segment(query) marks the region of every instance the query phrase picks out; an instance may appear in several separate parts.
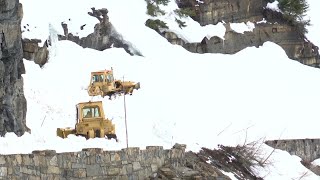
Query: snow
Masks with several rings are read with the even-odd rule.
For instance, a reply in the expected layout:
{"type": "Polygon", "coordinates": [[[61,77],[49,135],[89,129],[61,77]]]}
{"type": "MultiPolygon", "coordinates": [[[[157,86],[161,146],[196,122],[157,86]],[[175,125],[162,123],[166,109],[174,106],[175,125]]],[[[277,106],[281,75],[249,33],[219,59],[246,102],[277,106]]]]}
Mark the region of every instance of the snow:
{"type": "Polygon", "coordinates": [[[282,12],[281,11],[278,6],[279,2],[276,0],[275,1],[271,3],[267,3],[267,8],[278,12],[282,12]]]}
{"type": "MultiPolygon", "coordinates": [[[[318,110],[320,99],[320,87],[317,83],[320,79],[320,70],[308,67],[287,58],[285,52],[276,44],[267,41],[261,48],[249,47],[234,55],[212,54],[193,54],[179,46],[171,44],[144,24],[149,17],[146,13],[146,4],[144,0],[137,1],[127,0],[121,1],[101,0],[91,1],[79,0],[57,1],[41,0],[21,0],[24,10],[23,26],[29,24],[29,31],[23,32],[23,37],[45,39],[56,32],[62,33],[61,22],[68,23],[71,32],[84,36],[92,32],[97,19],[86,14],[93,7],[99,8],[106,7],[109,11],[109,18],[115,29],[130,43],[144,55],[142,56],[130,56],[122,48],[113,48],[102,51],[83,48],[69,41],[54,41],[50,49],[50,61],[41,69],[31,61],[24,60],[26,72],[23,76],[25,85],[24,89],[28,104],[27,125],[32,130],[31,134],[27,133],[20,137],[8,132],[4,138],[0,138],[0,154],[29,153],[34,150],[52,149],[58,152],[80,151],[82,148],[97,147],[107,150],[126,148],[123,96],[111,101],[106,98],[88,96],[86,90],[89,83],[91,71],[113,68],[116,77],[141,83],[141,88],[126,98],[129,146],[144,148],[151,145],[159,145],[170,149],[175,142],[187,144],[187,150],[198,151],[201,147],[216,148],[217,144],[232,145],[264,138],[268,139],[291,138],[319,138],[318,127],[311,125],[319,123],[318,110]],[[106,116],[113,119],[119,142],[97,138],[88,140],[84,138],[71,135],[66,139],[56,138],[56,127],[73,127],[75,122],[75,104],[90,100],[103,100],[106,116]],[[79,27],[86,23],[84,31],[79,31],[79,27]]],[[[269,157],[272,162],[266,169],[257,169],[257,173],[268,179],[290,179],[300,177],[306,171],[309,179],[320,179],[301,165],[298,158],[278,149],[269,157]]],[[[188,27],[181,29],[174,22],[176,16],[172,11],[178,7],[171,1],[169,6],[164,8],[167,14],[158,18],[165,21],[171,30],[189,42],[199,42],[205,37],[219,36],[223,38],[225,30],[223,24],[202,26],[190,18],[183,18],[188,27]]],[[[316,20],[307,34],[311,41],[319,42],[320,38],[315,33],[320,31],[316,20]]],[[[267,156],[273,150],[266,145],[261,147],[267,156]]],[[[242,32],[250,29],[242,29],[234,23],[233,29],[242,32]]],[[[315,18],[320,13],[311,8],[311,16],[315,18]]],[[[318,7],[314,0],[310,7],[318,7]]]]}
{"type": "MultiPolygon", "coordinates": [[[[202,41],[205,36],[209,39],[214,36],[217,36],[223,39],[224,39],[225,32],[225,28],[223,24],[224,23],[219,23],[216,25],[212,25],[200,26],[199,22],[194,21],[189,17],[184,17],[180,18],[178,15],[173,12],[174,10],[179,9],[175,1],[170,1],[168,5],[169,6],[161,6],[159,7],[167,13],[165,15],[156,17],[158,19],[159,19],[167,23],[167,25],[169,28],[169,32],[173,32],[177,34],[181,38],[187,42],[191,43],[196,42],[200,42],[202,41]],[[186,22],[186,27],[182,29],[179,26],[175,20],[176,18],[182,20],[180,21],[186,22]],[[193,33],[196,32],[198,33],[193,33]]],[[[155,19],[155,18],[149,17],[150,18],[155,19]]]]}
{"type": "Polygon", "coordinates": [[[252,32],[255,27],[254,23],[253,23],[249,21],[245,23],[244,22],[240,23],[230,23],[230,25],[231,29],[238,33],[242,33],[242,34],[247,31],[251,31],[252,32]]]}
{"type": "Polygon", "coordinates": [[[266,23],[267,23],[266,19],[264,18],[260,21],[256,22],[257,24],[266,23]]]}
{"type": "Polygon", "coordinates": [[[238,179],[234,176],[235,175],[229,172],[226,172],[222,170],[221,171],[222,173],[227,176],[232,180],[236,180],[238,179]]]}
{"type": "Polygon", "coordinates": [[[311,165],[320,166],[320,159],[317,159],[311,162],[313,164],[311,165]]]}
{"type": "Polygon", "coordinates": [[[320,2],[318,1],[312,0],[308,0],[309,7],[309,11],[307,13],[307,17],[306,15],[305,19],[310,19],[311,21],[311,26],[308,27],[308,32],[306,35],[309,40],[313,40],[312,41],[316,46],[320,46],[320,40],[319,36],[320,28],[320,24],[316,19],[315,17],[319,17],[319,9],[315,7],[319,7],[320,6],[320,2]]]}
{"type": "Polygon", "coordinates": [[[68,24],[69,32],[73,32],[81,37],[85,36],[91,32],[95,23],[98,23],[98,20],[88,15],[87,12],[91,11],[90,5],[82,3],[77,3],[77,7],[78,11],[73,11],[69,9],[74,6],[73,1],[66,1],[60,4],[54,1],[34,1],[37,5],[30,3],[24,3],[24,0],[20,0],[23,5],[24,13],[24,17],[22,21],[22,25],[27,27],[21,29],[26,31],[23,33],[23,37],[34,38],[44,40],[48,38],[49,32],[47,29],[49,29],[49,22],[53,24],[60,34],[63,34],[63,30],[61,24],[63,22],[68,24]],[[87,23],[83,31],[80,30],[80,26],[87,23]],[[33,18],[36,22],[32,21],[33,18]],[[52,16],[53,13],[56,16],[52,16]],[[79,18],[80,15],[83,18],[79,18]],[[29,9],[32,11],[27,11],[29,9]]]}
{"type": "Polygon", "coordinates": [[[293,155],[290,155],[288,152],[280,150],[274,150],[266,145],[262,147],[264,150],[269,151],[267,154],[272,154],[269,159],[268,158],[267,164],[269,164],[266,169],[258,169],[259,173],[261,173],[265,170],[265,175],[261,174],[264,179],[267,180],[284,179],[282,180],[299,179],[318,180],[320,176],[313,175],[315,174],[308,169],[307,169],[300,163],[301,159],[297,156],[293,155]]]}

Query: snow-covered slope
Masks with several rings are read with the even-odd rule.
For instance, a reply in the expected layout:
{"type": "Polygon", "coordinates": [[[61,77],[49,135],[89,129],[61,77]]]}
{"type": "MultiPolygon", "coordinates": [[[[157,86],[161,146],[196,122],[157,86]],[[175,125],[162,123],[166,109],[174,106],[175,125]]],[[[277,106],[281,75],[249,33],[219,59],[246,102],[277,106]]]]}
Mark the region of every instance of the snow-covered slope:
{"type": "MultiPolygon", "coordinates": [[[[98,97],[92,98],[88,96],[86,91],[90,78],[90,72],[113,67],[116,77],[134,81],[141,83],[141,89],[126,97],[129,145],[144,148],[148,145],[159,145],[169,148],[176,142],[187,144],[187,149],[196,151],[202,147],[215,148],[217,144],[232,145],[264,138],[270,139],[287,138],[319,138],[318,127],[314,126],[318,121],[318,108],[320,100],[320,87],[317,82],[320,82],[320,70],[308,67],[287,58],[285,52],[276,44],[267,41],[261,48],[247,48],[234,55],[210,54],[195,54],[188,52],[181,47],[172,44],[144,25],[147,18],[144,0],[104,1],[67,0],[69,1],[20,0],[24,7],[24,17],[22,25],[29,24],[30,31],[23,33],[23,37],[35,37],[45,39],[49,34],[49,24],[58,32],[63,31],[59,24],[66,20],[71,26],[71,31],[83,36],[91,32],[97,20],[87,15],[91,7],[108,7],[110,21],[125,40],[130,41],[145,57],[130,56],[123,49],[113,48],[101,52],[90,49],[84,49],[69,41],[56,42],[50,48],[50,61],[41,69],[32,62],[25,60],[26,72],[23,76],[25,84],[25,94],[28,102],[27,125],[33,132],[18,138],[13,133],[8,133],[5,138],[0,138],[0,154],[27,153],[35,149],[53,149],[59,152],[80,150],[85,147],[100,147],[108,150],[126,148],[123,96],[111,101],[98,97]],[[56,137],[56,127],[73,127],[75,120],[74,107],[76,103],[91,100],[103,100],[106,115],[113,120],[120,143],[103,139],[87,139],[70,135],[66,140],[56,137]],[[77,31],[82,23],[87,23],[85,31],[77,31]],[[39,9],[35,11],[35,3],[39,9]]],[[[282,151],[277,150],[271,158],[275,160],[273,168],[258,171],[269,179],[289,179],[299,177],[300,171],[293,171],[298,168],[307,171],[299,162],[299,160],[282,151]],[[283,162],[290,161],[290,166],[284,166],[283,162]]],[[[171,29],[186,39],[193,42],[205,36],[220,35],[225,30],[222,25],[202,27],[189,18],[185,20],[189,27],[181,30],[172,23],[171,29]]],[[[320,39],[313,34],[318,26],[312,26],[309,31],[310,39],[316,42],[320,39]]],[[[162,19],[169,23],[175,20],[170,13],[162,19]]],[[[167,10],[169,12],[177,7],[172,1],[167,10]]],[[[310,172],[310,180],[319,178],[310,172]]],[[[270,149],[266,146],[262,146],[268,155],[270,149]]],[[[311,9],[316,6],[311,3],[311,9]]]]}
{"type": "Polygon", "coordinates": [[[308,2],[309,6],[309,10],[307,14],[306,18],[311,20],[311,26],[308,27],[308,31],[307,36],[316,46],[320,46],[320,40],[319,35],[320,29],[320,25],[319,21],[315,18],[319,16],[319,10],[315,7],[319,7],[320,3],[319,1],[311,0],[306,1],[308,2]]]}

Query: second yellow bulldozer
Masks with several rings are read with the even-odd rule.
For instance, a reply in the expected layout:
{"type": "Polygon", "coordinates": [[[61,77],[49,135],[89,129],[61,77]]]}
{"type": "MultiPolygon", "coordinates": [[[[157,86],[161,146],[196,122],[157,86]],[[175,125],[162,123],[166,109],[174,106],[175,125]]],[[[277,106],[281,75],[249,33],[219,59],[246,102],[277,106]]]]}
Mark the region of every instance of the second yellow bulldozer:
{"type": "Polygon", "coordinates": [[[90,84],[87,89],[89,96],[96,96],[101,95],[102,97],[109,96],[109,100],[113,96],[120,95],[124,95],[128,94],[132,95],[134,89],[138,90],[139,88],[140,90],[140,83],[130,82],[132,81],[127,81],[115,80],[113,74],[113,70],[111,67],[111,70],[105,70],[93,72],[91,72],[91,79],[90,84]]]}
{"type": "Polygon", "coordinates": [[[117,142],[117,137],[115,133],[115,126],[112,122],[112,121],[107,118],[105,118],[105,115],[103,110],[102,101],[97,101],[93,102],[86,102],[78,103],[76,106],[76,122],[75,127],[74,129],[70,128],[57,128],[57,136],[62,137],[60,138],[65,138],[70,134],[72,134],[86,137],[87,139],[92,138],[98,137],[101,138],[106,137],[109,139],[114,138],[117,142]]]}

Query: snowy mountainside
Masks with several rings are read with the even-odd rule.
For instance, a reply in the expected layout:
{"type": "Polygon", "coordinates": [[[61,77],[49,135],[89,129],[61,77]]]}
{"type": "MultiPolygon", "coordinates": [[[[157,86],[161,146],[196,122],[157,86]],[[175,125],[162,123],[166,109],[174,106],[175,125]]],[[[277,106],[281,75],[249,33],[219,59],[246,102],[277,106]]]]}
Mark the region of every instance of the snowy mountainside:
{"type": "MultiPolygon", "coordinates": [[[[31,61],[24,60],[27,74],[23,75],[25,84],[24,89],[28,103],[27,124],[33,133],[18,137],[11,133],[0,139],[1,154],[29,153],[33,150],[52,149],[58,152],[78,151],[86,147],[98,147],[108,150],[126,148],[124,120],[123,96],[111,101],[98,97],[92,98],[87,95],[86,89],[89,83],[90,72],[114,67],[115,77],[140,82],[142,87],[132,95],[126,97],[129,140],[129,145],[143,148],[150,145],[159,145],[169,149],[176,142],[185,143],[188,150],[198,151],[202,147],[215,148],[218,144],[233,145],[262,138],[272,139],[285,138],[319,138],[317,127],[312,125],[318,122],[317,106],[320,99],[318,82],[320,78],[320,71],[288,59],[282,48],[269,41],[260,48],[247,48],[234,55],[210,54],[193,54],[178,46],[172,44],[144,25],[145,21],[148,17],[145,13],[145,1],[89,1],[71,1],[66,2],[33,0],[29,1],[22,0],[25,16],[23,22],[37,27],[22,35],[26,37],[34,37],[45,39],[49,35],[48,28],[50,23],[58,33],[62,31],[60,23],[71,18],[75,28],[84,22],[93,29],[96,20],[86,14],[92,6],[108,8],[110,21],[125,40],[130,42],[144,55],[141,57],[128,55],[123,49],[113,48],[102,51],[82,48],[70,41],[60,41],[53,44],[50,48],[51,55],[48,63],[41,69],[31,61]],[[56,127],[73,127],[75,120],[75,103],[89,100],[103,100],[106,114],[116,125],[116,132],[120,140],[119,143],[102,139],[86,139],[70,135],[67,139],[56,138],[56,127]],[[38,3],[39,7],[53,7],[40,9],[35,14],[32,3],[38,3]]],[[[299,162],[299,158],[291,156],[285,152],[277,150],[272,157],[274,164],[267,170],[257,170],[268,179],[290,179],[299,176],[300,172],[306,170],[299,162]],[[291,166],[282,164],[290,160],[291,166]]],[[[191,40],[196,40],[200,36],[190,29],[190,32],[180,32],[182,36],[191,40]]],[[[217,34],[223,31],[217,25],[215,33],[204,30],[203,36],[217,34]]],[[[310,172],[310,180],[319,178],[310,172]]],[[[268,146],[262,146],[267,153],[271,151],[268,146]]],[[[84,36],[91,31],[88,29],[79,36],[84,36]]],[[[196,24],[191,19],[187,19],[188,24],[196,24]]]]}
{"type": "MultiPolygon", "coordinates": [[[[213,123],[218,132],[229,125],[238,130],[252,126],[258,129],[250,128],[254,137],[267,135],[271,138],[278,138],[281,133],[283,137],[300,137],[302,134],[296,134],[296,128],[301,128],[298,120],[306,116],[307,121],[311,124],[317,120],[310,112],[316,112],[316,106],[311,105],[318,97],[313,95],[317,93],[317,87],[307,87],[316,82],[318,71],[312,68],[302,66],[287,59],[281,48],[269,42],[262,48],[248,48],[233,56],[214,54],[208,54],[200,55],[189,53],[179,46],[172,45],[152,30],[144,26],[144,22],[147,17],[145,13],[145,4],[142,0],[137,3],[127,2],[137,8],[120,11],[123,6],[108,0],[105,6],[109,8],[109,16],[116,29],[128,40],[134,44],[146,57],[133,57],[129,56],[119,49],[112,49],[101,52],[75,47],[75,44],[63,41],[57,44],[56,54],[43,69],[28,71],[28,65],[25,79],[26,95],[29,87],[35,88],[40,85],[41,90],[35,90],[31,93],[40,92],[47,96],[50,92],[60,94],[49,96],[55,99],[43,98],[54,107],[59,104],[60,109],[68,109],[70,116],[74,115],[73,110],[75,102],[89,100],[85,90],[89,80],[88,76],[90,71],[112,66],[120,79],[123,75],[129,78],[141,82],[142,88],[130,98],[138,99],[135,104],[127,107],[134,107],[131,112],[137,112],[137,109],[148,109],[147,113],[153,110],[157,116],[148,119],[154,118],[154,122],[166,121],[176,130],[185,130],[190,128],[190,124],[184,123],[187,119],[213,123]],[[64,72],[77,74],[70,83],[62,83],[71,87],[53,86],[52,82],[63,82],[64,72]],[[271,122],[277,122],[278,126],[274,127],[274,132],[260,131],[271,122]],[[143,108],[141,94],[148,95],[147,102],[153,104],[143,108]],[[32,76],[39,77],[49,76],[52,80],[40,83],[36,81],[40,78],[32,78],[32,76]],[[126,21],[119,20],[120,14],[126,12],[128,15],[126,21]],[[292,119],[299,124],[287,123],[285,119],[292,119]],[[144,39],[137,36],[137,32],[143,32],[144,39]],[[119,65],[124,62],[133,64],[129,66],[119,65]],[[167,88],[158,89],[164,83],[167,88]],[[46,87],[42,84],[47,82],[51,82],[46,87]],[[35,80],[35,82],[28,81],[28,77],[35,80]],[[75,100],[65,102],[64,98],[75,100]],[[308,103],[309,106],[297,106],[308,103]],[[178,124],[178,119],[185,119],[178,124]],[[262,58],[255,58],[264,54],[262,58]],[[285,66],[286,72],[282,73],[285,66]],[[136,14],[133,18],[130,14],[136,14]],[[77,52],[71,52],[71,48],[77,52]],[[134,63],[128,59],[133,59],[134,63]],[[60,73],[55,73],[58,69],[60,73]],[[139,74],[139,78],[134,78],[139,74]],[[305,91],[309,93],[300,93],[305,91]],[[136,62],[140,62],[139,66],[136,62]]],[[[36,21],[33,23],[45,24],[46,18],[36,19],[26,13],[25,21],[36,21]]],[[[206,137],[207,132],[214,132],[211,127],[207,126],[208,130],[199,127],[199,137],[206,137]]],[[[313,137],[317,136],[312,126],[307,126],[308,130],[304,131],[306,137],[313,137]]],[[[191,138],[195,141],[191,134],[189,138],[179,136],[170,132],[168,137],[174,137],[182,140],[191,138]]],[[[53,25],[56,24],[55,29],[60,30],[59,19],[52,19],[49,23],[53,25]]],[[[90,8],[92,4],[79,3],[81,7],[77,10],[82,13],[84,7],[90,8]]],[[[112,114],[116,114],[112,109],[114,105],[109,105],[108,108],[112,114]]],[[[103,7],[103,2],[98,0],[96,6],[103,7]]],[[[70,17],[70,11],[64,11],[66,17],[70,17]]],[[[119,113],[123,113],[123,108],[115,108],[119,113]]],[[[196,137],[197,141],[208,141],[203,138],[196,137]]],[[[70,120],[66,124],[70,127],[74,121],[70,120]]],[[[43,26],[43,32],[47,32],[47,27],[43,26]]],[[[139,119],[143,119],[141,115],[146,113],[139,113],[139,119]]],[[[107,100],[106,104],[116,103],[107,100]]],[[[31,107],[27,116],[37,113],[30,113],[31,107]]],[[[28,9],[28,2],[24,8],[28,9]]],[[[118,100],[119,107],[122,101],[118,100]]],[[[146,120],[144,123],[151,123],[146,120]]],[[[59,17],[63,17],[60,13],[59,17]]]]}

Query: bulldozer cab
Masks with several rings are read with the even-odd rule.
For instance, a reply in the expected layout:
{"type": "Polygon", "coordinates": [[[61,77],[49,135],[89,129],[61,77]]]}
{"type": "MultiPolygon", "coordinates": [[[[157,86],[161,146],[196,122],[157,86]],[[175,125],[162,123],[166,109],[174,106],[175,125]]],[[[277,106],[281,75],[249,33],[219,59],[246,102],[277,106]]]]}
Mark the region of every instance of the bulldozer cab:
{"type": "Polygon", "coordinates": [[[91,75],[91,84],[109,84],[114,83],[114,79],[112,70],[102,70],[104,71],[92,72],[91,75]]]}
{"type": "Polygon", "coordinates": [[[93,102],[89,101],[91,102],[86,102],[78,103],[76,106],[76,113],[77,115],[75,127],[74,129],[68,128],[57,128],[57,136],[61,137],[62,138],[66,138],[69,134],[73,134],[83,136],[87,138],[88,139],[97,137],[102,138],[106,136],[109,139],[113,138],[117,140],[117,137],[115,133],[115,126],[112,122],[112,121],[107,118],[105,118],[105,116],[103,108],[102,101],[97,101],[93,102]]]}
{"type": "Polygon", "coordinates": [[[113,74],[113,70],[111,67],[111,70],[105,70],[93,72],[91,72],[91,78],[90,83],[87,89],[88,95],[91,96],[97,96],[101,95],[101,97],[109,96],[109,99],[111,99],[111,96],[124,95],[128,94],[132,95],[133,90],[135,89],[139,89],[140,87],[140,83],[130,82],[132,81],[127,81],[115,80],[113,74]]]}
{"type": "Polygon", "coordinates": [[[105,95],[109,95],[113,93],[116,87],[115,82],[115,81],[112,70],[103,70],[101,71],[91,72],[91,77],[90,84],[88,88],[88,93],[90,96],[94,96],[101,95],[103,98],[105,95]]]}
{"type": "Polygon", "coordinates": [[[79,123],[90,120],[96,119],[96,120],[100,119],[104,119],[104,114],[102,110],[102,102],[100,101],[96,102],[84,103],[80,103],[77,105],[78,123],[79,123]]]}

